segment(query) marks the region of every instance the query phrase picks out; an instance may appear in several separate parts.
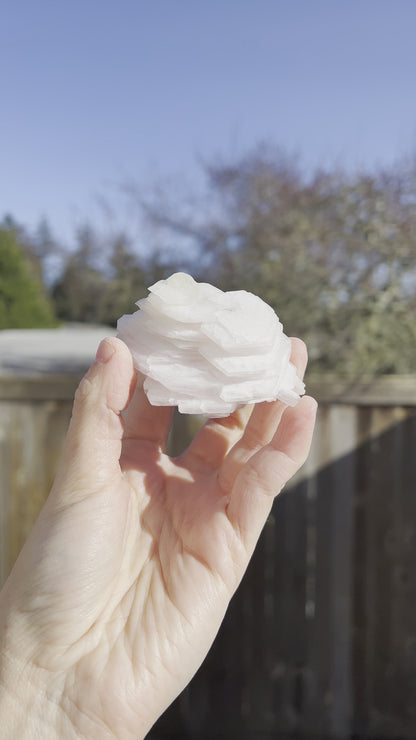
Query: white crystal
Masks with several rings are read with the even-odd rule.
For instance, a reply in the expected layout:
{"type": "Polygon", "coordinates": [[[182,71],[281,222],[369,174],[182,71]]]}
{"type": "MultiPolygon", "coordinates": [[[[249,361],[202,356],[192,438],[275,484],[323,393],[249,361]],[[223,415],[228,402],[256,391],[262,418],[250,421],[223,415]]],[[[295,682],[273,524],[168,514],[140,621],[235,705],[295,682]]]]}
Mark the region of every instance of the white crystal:
{"type": "Polygon", "coordinates": [[[295,405],[304,391],[304,383],[297,377],[295,367],[290,361],[291,344],[277,316],[271,307],[254,294],[242,290],[225,292],[207,283],[198,283],[188,274],[176,273],[167,279],[159,281],[149,288],[149,296],[137,302],[139,310],[132,314],[122,316],[117,323],[118,335],[130,348],[136,368],[146,375],[144,389],[152,405],[178,406],[180,413],[201,414],[212,418],[226,416],[244,404],[279,399],[289,405],[295,405]]]}

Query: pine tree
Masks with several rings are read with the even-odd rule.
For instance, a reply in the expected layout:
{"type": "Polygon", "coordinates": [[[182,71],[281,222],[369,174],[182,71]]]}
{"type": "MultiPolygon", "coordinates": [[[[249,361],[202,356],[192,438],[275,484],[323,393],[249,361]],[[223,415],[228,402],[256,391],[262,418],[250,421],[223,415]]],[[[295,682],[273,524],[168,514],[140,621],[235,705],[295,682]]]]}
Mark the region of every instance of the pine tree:
{"type": "Polygon", "coordinates": [[[56,322],[51,304],[34,269],[20,247],[15,234],[12,230],[0,228],[0,329],[19,328],[46,328],[56,326],[56,322]]]}

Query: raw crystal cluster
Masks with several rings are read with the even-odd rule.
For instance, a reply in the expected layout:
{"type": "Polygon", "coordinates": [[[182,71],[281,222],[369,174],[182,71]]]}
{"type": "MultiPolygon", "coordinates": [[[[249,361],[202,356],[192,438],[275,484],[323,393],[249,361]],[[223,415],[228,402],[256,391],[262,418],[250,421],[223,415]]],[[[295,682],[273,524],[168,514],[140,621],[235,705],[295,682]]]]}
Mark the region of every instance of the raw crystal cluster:
{"type": "Polygon", "coordinates": [[[179,272],[150,286],[148,297],[137,302],[139,310],[132,314],[122,316],[118,322],[118,335],[130,348],[136,368],[145,375],[144,389],[151,404],[178,406],[180,412],[204,415],[210,417],[224,417],[243,404],[280,399],[293,407],[304,392],[304,385],[297,376],[295,366],[290,362],[291,344],[274,310],[258,297],[244,290],[225,292],[207,283],[197,283],[190,275],[179,272]]]}

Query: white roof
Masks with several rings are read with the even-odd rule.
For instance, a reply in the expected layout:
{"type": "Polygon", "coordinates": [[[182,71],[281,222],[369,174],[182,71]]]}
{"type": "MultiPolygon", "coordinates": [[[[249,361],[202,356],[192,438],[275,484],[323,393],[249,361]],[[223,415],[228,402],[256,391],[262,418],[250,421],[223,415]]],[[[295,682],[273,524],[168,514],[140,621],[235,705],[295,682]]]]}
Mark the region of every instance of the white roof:
{"type": "Polygon", "coordinates": [[[55,329],[13,329],[0,331],[0,374],[16,374],[61,373],[83,372],[87,369],[93,360],[100,341],[107,336],[113,336],[117,333],[113,327],[83,324],[68,324],[55,329]]]}

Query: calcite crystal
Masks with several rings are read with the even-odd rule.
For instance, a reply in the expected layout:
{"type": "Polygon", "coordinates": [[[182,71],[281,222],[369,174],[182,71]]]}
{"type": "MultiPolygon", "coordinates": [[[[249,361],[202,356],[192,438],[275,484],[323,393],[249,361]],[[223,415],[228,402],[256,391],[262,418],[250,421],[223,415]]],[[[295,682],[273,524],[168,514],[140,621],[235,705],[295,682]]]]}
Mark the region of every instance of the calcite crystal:
{"type": "Polygon", "coordinates": [[[290,362],[291,340],[284,334],[282,325],[272,308],[257,296],[244,290],[224,292],[210,284],[196,282],[190,275],[179,272],[149,287],[149,296],[137,302],[139,310],[132,314],[122,316],[118,322],[118,336],[129,346],[136,368],[145,375],[144,390],[151,404],[158,406],[178,406],[180,413],[199,414],[212,418],[226,416],[244,404],[280,399],[286,404],[294,406],[304,392],[304,385],[297,376],[295,366],[290,362]]]}

